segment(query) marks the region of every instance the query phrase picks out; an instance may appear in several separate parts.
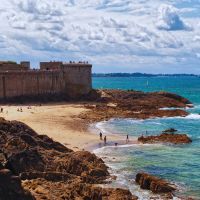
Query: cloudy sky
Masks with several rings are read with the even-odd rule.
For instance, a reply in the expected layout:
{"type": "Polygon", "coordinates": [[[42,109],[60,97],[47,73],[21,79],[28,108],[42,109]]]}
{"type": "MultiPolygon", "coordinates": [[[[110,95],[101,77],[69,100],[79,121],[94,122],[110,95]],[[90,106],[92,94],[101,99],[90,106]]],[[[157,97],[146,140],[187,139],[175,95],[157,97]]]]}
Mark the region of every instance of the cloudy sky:
{"type": "Polygon", "coordinates": [[[136,72],[159,73],[196,73],[200,74],[200,0],[7,0],[0,4],[0,47],[1,49],[0,60],[30,60],[33,67],[38,66],[38,61],[59,60],[86,60],[92,63],[94,72],[136,72]]]}

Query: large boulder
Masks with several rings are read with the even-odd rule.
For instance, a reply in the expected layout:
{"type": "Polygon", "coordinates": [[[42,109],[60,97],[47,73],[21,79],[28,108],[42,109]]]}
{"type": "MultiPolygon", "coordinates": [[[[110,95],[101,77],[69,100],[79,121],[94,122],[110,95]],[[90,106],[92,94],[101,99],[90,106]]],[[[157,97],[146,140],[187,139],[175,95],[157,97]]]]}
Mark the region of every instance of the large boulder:
{"type": "Polygon", "coordinates": [[[138,173],[136,176],[136,180],[135,178],[136,183],[138,183],[142,189],[150,190],[154,193],[171,193],[175,191],[177,189],[168,182],[155,176],[145,173],[138,173]]]}

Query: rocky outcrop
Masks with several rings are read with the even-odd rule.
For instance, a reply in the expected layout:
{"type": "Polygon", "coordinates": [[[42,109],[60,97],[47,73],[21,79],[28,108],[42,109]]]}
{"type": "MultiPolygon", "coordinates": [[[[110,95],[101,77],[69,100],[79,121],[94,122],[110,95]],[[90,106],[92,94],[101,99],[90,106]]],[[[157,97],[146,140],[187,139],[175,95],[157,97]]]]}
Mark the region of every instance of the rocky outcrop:
{"type": "Polygon", "coordinates": [[[54,141],[47,136],[37,134],[36,132],[26,125],[20,122],[14,121],[7,121],[0,117],[0,196],[7,191],[10,196],[16,194],[14,200],[22,199],[33,199],[30,193],[26,193],[26,189],[30,191],[36,199],[79,199],[111,199],[125,199],[129,200],[136,199],[129,191],[120,189],[108,189],[95,186],[95,184],[103,183],[109,176],[107,168],[102,159],[89,152],[85,151],[74,152],[63,145],[54,141]],[[23,188],[21,185],[21,178],[23,181],[23,188]],[[7,185],[3,185],[6,181],[7,185]]]}
{"type": "Polygon", "coordinates": [[[117,117],[126,118],[130,118],[145,119],[153,117],[161,117],[166,116],[170,117],[179,116],[186,116],[189,114],[184,110],[177,108],[184,108],[188,106],[188,104],[192,103],[188,100],[178,95],[170,93],[164,92],[160,92],[146,93],[138,91],[109,90],[93,90],[87,97],[88,100],[93,101],[93,106],[86,104],[85,107],[91,109],[90,112],[82,114],[80,118],[85,119],[92,121],[99,121],[117,117]],[[178,109],[167,110],[159,108],[165,108],[167,107],[175,107],[178,109]]]}
{"type": "Polygon", "coordinates": [[[162,179],[156,177],[152,175],[144,173],[138,173],[136,176],[136,183],[138,183],[142,189],[150,190],[154,193],[172,193],[177,189],[173,186],[168,182],[162,179]]]}
{"type": "Polygon", "coordinates": [[[1,166],[0,173],[0,199],[5,200],[35,200],[35,198],[33,197],[29,191],[25,190],[24,189],[21,184],[21,180],[19,176],[17,176],[13,175],[11,171],[7,169],[3,168],[2,164],[1,166]]]}
{"type": "Polygon", "coordinates": [[[181,144],[185,144],[190,143],[193,141],[185,134],[176,134],[165,132],[159,135],[153,136],[145,136],[147,137],[142,136],[138,138],[138,141],[145,144],[146,143],[164,143],[181,144]]]}
{"type": "Polygon", "coordinates": [[[80,180],[75,180],[77,179],[70,180],[63,182],[51,182],[44,179],[33,179],[31,180],[26,180],[23,184],[25,188],[30,190],[33,195],[37,198],[35,199],[42,199],[42,197],[44,197],[49,200],[54,199],[67,199],[74,200],[78,199],[83,200],[89,199],[87,200],[126,200],[135,200],[138,198],[134,196],[127,190],[116,188],[102,188],[89,184],[81,183],[80,180]],[[51,188],[51,190],[48,189],[51,188]]]}

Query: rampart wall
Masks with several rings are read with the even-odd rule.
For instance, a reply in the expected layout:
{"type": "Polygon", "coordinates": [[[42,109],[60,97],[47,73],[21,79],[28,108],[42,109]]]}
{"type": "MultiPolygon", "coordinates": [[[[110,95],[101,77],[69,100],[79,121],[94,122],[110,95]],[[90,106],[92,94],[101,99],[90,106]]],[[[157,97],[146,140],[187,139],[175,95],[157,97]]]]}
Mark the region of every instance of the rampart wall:
{"type": "Polygon", "coordinates": [[[70,95],[71,96],[75,96],[87,94],[91,89],[92,87],[91,70],[91,66],[86,64],[84,68],[82,65],[76,65],[63,65],[63,69],[66,82],[67,82],[66,86],[66,90],[70,95]]]}
{"type": "Polygon", "coordinates": [[[91,66],[74,66],[68,67],[70,66],[64,66],[62,70],[38,70],[20,71],[16,71],[0,72],[0,99],[6,99],[15,97],[28,96],[35,96],[49,94],[64,94],[71,97],[78,97],[82,95],[86,94],[90,91],[92,87],[91,82],[91,66]]]}
{"type": "Polygon", "coordinates": [[[11,71],[19,70],[20,71],[29,70],[29,68],[28,67],[23,65],[24,64],[21,65],[13,63],[2,63],[4,64],[0,64],[0,71],[9,71],[13,70],[11,71]]]}

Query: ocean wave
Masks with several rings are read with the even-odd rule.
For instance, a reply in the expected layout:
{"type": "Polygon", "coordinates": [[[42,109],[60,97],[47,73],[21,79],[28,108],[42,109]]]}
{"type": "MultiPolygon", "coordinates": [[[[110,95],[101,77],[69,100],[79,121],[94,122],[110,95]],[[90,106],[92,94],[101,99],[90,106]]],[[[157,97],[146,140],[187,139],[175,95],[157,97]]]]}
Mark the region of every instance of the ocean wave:
{"type": "Polygon", "coordinates": [[[104,153],[105,151],[112,150],[118,148],[122,148],[120,149],[125,148],[136,147],[136,148],[140,147],[139,148],[151,147],[156,148],[154,147],[159,148],[165,146],[162,143],[158,144],[159,143],[153,144],[144,144],[138,143],[136,144],[126,144],[115,146],[114,145],[110,146],[106,146],[98,148],[94,150],[93,149],[93,153],[98,154],[104,153]]]}
{"type": "Polygon", "coordinates": [[[189,114],[189,115],[184,118],[186,119],[200,119],[200,114],[189,114]]]}
{"type": "Polygon", "coordinates": [[[195,104],[197,105],[193,105],[193,107],[188,107],[186,108],[192,110],[195,109],[200,109],[200,104],[195,104]]]}
{"type": "Polygon", "coordinates": [[[100,131],[105,134],[106,132],[106,134],[110,134],[111,133],[107,131],[105,127],[105,123],[107,122],[103,121],[101,122],[96,123],[95,127],[100,131]]]}
{"type": "Polygon", "coordinates": [[[163,119],[159,117],[154,117],[156,118],[143,119],[127,118],[115,118],[111,119],[103,124],[105,125],[105,123],[114,125],[118,123],[121,123],[119,124],[124,126],[129,125],[127,126],[131,125],[140,124],[142,125],[145,121],[146,122],[150,121],[151,123],[152,124],[159,125],[163,123],[157,121],[153,121],[153,120],[158,119],[163,119]]]}
{"type": "Polygon", "coordinates": [[[115,130],[114,131],[114,127],[112,127],[112,131],[111,132],[107,126],[108,121],[107,123],[107,121],[100,121],[102,122],[98,122],[90,125],[89,130],[90,132],[94,133],[99,134],[99,132],[103,132],[101,133],[108,135],[118,132],[115,130]]]}
{"type": "Polygon", "coordinates": [[[200,119],[200,114],[194,113],[192,113],[188,115],[184,117],[185,116],[181,116],[169,117],[165,116],[163,117],[159,117],[148,119],[145,120],[149,120],[164,119],[200,119]]]}

